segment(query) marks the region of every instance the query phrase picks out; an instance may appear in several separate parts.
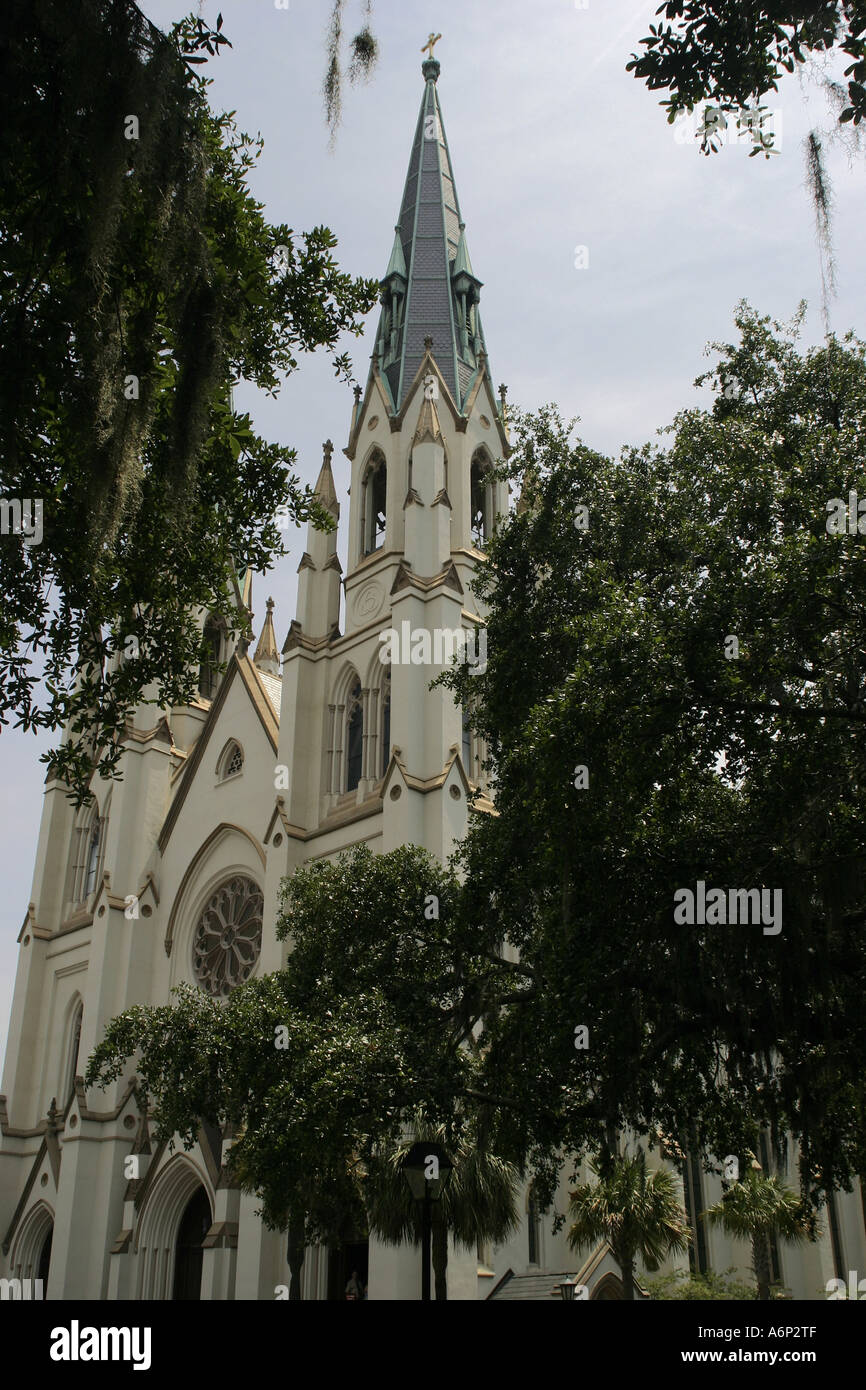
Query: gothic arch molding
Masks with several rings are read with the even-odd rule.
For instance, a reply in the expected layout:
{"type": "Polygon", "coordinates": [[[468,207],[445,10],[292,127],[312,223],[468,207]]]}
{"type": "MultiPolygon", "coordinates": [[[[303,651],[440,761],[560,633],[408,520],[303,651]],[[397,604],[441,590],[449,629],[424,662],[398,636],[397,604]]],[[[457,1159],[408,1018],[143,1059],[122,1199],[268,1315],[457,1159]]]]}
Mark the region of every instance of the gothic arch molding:
{"type": "MultiPolygon", "coordinates": [[[[203,862],[214,850],[218,841],[226,835],[237,834],[249,841],[256,851],[263,871],[266,865],[265,851],[257,838],[245,828],[234,823],[222,822],[211,833],[202,844],[188,865],[175,896],[169,916],[164,944],[166,955],[171,956],[178,916],[186,907],[189,890],[203,862]]],[[[237,870],[247,872],[247,868],[237,870]]]]}
{"type": "Polygon", "coordinates": [[[218,781],[223,781],[228,776],[235,775],[228,770],[235,752],[240,756],[241,771],[246,760],[244,748],[240,740],[231,736],[224,745],[220,753],[215,766],[215,774],[218,781]]]}
{"type": "Polygon", "coordinates": [[[590,1301],[622,1301],[624,1297],[622,1282],[614,1273],[608,1272],[597,1282],[590,1295],[590,1301]]]}
{"type": "Polygon", "coordinates": [[[366,773],[365,766],[370,725],[369,718],[370,690],[363,683],[356,667],[348,661],[342,668],[333,686],[333,693],[326,712],[326,752],[325,785],[329,795],[338,795],[356,788],[366,773]]]}
{"type": "Polygon", "coordinates": [[[212,1214],[214,1209],[214,1196],[203,1169],[186,1155],[178,1154],[170,1159],[149,1190],[138,1219],[133,1248],[137,1258],[137,1299],[163,1301],[170,1300],[174,1273],[175,1245],[179,1226],[188,1202],[200,1186],[204,1189],[212,1214]]]}
{"type": "Polygon", "coordinates": [[[33,1207],[23,1220],[16,1235],[14,1247],[10,1255],[10,1268],[12,1277],[23,1279],[33,1279],[37,1277],[40,1257],[46,1236],[54,1229],[54,1210],[41,1198],[33,1207]]]}
{"type": "Polygon", "coordinates": [[[365,776],[377,780],[384,776],[390,754],[390,710],[391,688],[391,662],[382,663],[378,655],[382,649],[379,645],[369,664],[366,677],[365,776]]]}

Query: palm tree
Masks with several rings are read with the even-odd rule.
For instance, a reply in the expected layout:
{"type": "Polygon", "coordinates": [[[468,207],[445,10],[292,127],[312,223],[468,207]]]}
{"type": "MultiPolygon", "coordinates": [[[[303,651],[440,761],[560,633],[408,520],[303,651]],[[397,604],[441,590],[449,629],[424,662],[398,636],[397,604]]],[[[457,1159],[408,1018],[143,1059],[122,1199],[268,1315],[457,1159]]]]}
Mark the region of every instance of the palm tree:
{"type": "Polygon", "coordinates": [[[624,1299],[634,1300],[635,1259],[639,1255],[647,1269],[655,1271],[670,1252],[688,1249],[689,1231],[685,1214],[679,1203],[673,1174],[664,1168],[648,1174],[644,1152],[639,1147],[634,1156],[616,1154],[614,1158],[603,1163],[598,1159],[589,1165],[598,1181],[580,1185],[570,1196],[570,1213],[573,1219],[568,1238],[572,1250],[592,1247],[606,1240],[621,1271],[624,1299]]]}
{"type": "Polygon", "coordinates": [[[815,1237],[814,1223],[797,1195],[774,1175],[766,1176],[752,1153],[751,1162],[744,1179],[733,1183],[717,1203],[701,1215],[711,1224],[719,1227],[732,1237],[751,1240],[753,1265],[759,1300],[770,1300],[770,1239],[775,1236],[798,1244],[815,1237]]]}
{"type": "MultiPolygon", "coordinates": [[[[440,1199],[433,1204],[431,1249],[436,1301],[447,1299],[448,1236],[467,1248],[474,1248],[479,1240],[504,1241],[519,1225],[517,1198],[521,1180],[516,1169],[489,1150],[476,1133],[467,1131],[449,1151],[455,1164],[440,1199]]],[[[375,1157],[368,1168],[365,1191],[370,1232],[393,1244],[421,1241],[421,1216],[402,1171],[403,1161],[413,1143],[420,1139],[446,1145],[445,1126],[429,1124],[420,1116],[412,1126],[412,1135],[375,1157]]]]}

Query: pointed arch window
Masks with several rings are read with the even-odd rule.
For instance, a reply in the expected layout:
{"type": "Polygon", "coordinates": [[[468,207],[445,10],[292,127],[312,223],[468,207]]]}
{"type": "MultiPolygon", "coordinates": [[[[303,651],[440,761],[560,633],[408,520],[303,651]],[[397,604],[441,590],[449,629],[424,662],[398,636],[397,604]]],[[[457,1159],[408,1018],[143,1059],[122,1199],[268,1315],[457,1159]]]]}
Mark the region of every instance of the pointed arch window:
{"type": "Polygon", "coordinates": [[[71,907],[76,907],[86,902],[96,890],[103,861],[108,815],[108,801],[105,814],[101,819],[98,806],[94,800],[92,807],[84,812],[75,832],[74,857],[71,879],[71,907]]]}
{"type": "Polygon", "coordinates": [[[470,527],[472,540],[475,547],[482,550],[486,548],[492,535],[493,527],[493,495],[492,468],[489,460],[484,452],[479,449],[473,457],[470,473],[470,527]]]}
{"type": "Polygon", "coordinates": [[[199,672],[198,686],[201,699],[213,700],[219,683],[219,668],[221,652],[221,629],[217,619],[211,616],[205,621],[202,637],[202,654],[199,672]]]}
{"type": "Polygon", "coordinates": [[[244,765],[244,754],[236,740],[230,740],[220,757],[218,764],[217,776],[219,781],[223,781],[240,773],[244,765]]]}
{"type": "Polygon", "coordinates": [[[364,726],[362,692],[360,682],[356,682],[349,695],[346,712],[346,791],[352,791],[358,787],[362,775],[364,726]]]}
{"type": "Polygon", "coordinates": [[[486,786],[489,790],[491,782],[490,773],[486,767],[487,755],[487,745],[477,732],[473,722],[473,700],[462,707],[462,739],[461,750],[464,769],[469,780],[477,786],[486,786]]]}
{"type": "Polygon", "coordinates": [[[83,1019],[83,1004],[79,1003],[74,1012],[72,1023],[68,1053],[66,1078],[64,1092],[65,1101],[67,1104],[73,1093],[75,1080],[78,1071],[78,1067],[83,1019]]]}
{"type": "Polygon", "coordinates": [[[101,855],[102,833],[102,824],[98,817],[94,821],[90,835],[87,856],[85,880],[83,898],[89,898],[96,888],[101,855]]]}
{"type": "Polygon", "coordinates": [[[372,456],[365,475],[363,490],[363,555],[371,554],[384,544],[386,528],[387,484],[387,466],[383,455],[377,450],[372,456]]]}
{"type": "Polygon", "coordinates": [[[383,678],[381,690],[382,727],[380,776],[384,776],[390,760],[391,728],[391,674],[389,666],[383,678]]]}

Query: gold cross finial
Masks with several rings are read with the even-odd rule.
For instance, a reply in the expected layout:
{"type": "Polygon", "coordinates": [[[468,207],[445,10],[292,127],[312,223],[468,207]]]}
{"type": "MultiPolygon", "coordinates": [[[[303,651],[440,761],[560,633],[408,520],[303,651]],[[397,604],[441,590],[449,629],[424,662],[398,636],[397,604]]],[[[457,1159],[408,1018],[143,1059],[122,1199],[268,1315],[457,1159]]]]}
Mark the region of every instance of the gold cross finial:
{"type": "Polygon", "coordinates": [[[431,32],[429,35],[427,44],[423,46],[421,52],[429,52],[429,58],[433,60],[434,54],[434,48],[435,44],[442,37],[441,33],[435,34],[431,32]]]}

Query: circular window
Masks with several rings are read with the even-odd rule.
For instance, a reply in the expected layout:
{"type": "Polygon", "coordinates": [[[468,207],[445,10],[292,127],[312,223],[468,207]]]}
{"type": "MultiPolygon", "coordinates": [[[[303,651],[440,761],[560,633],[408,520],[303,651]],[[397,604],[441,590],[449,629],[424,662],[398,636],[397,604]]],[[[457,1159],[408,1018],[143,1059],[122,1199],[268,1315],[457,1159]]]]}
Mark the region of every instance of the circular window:
{"type": "Polygon", "coordinates": [[[257,885],[247,877],[235,877],[227,881],[216,890],[202,911],[193,939],[193,972],[198,983],[214,998],[226,997],[232,989],[249,978],[259,957],[262,935],[263,895],[257,885]]]}

